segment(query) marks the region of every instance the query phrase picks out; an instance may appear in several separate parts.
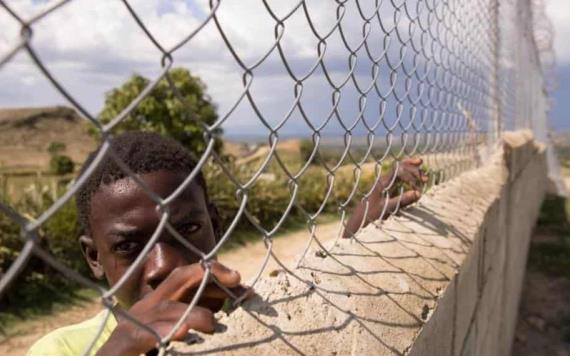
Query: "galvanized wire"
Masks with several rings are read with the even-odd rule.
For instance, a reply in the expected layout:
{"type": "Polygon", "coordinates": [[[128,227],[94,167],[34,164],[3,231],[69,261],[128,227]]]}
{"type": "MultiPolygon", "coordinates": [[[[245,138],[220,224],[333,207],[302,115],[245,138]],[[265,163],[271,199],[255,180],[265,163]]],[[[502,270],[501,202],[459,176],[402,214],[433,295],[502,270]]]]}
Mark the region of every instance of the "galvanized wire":
{"type": "MultiPolygon", "coordinates": [[[[31,41],[37,24],[71,1],[57,1],[26,20],[5,1],[0,1],[3,11],[20,25],[20,36],[0,58],[0,71],[20,52],[26,52],[46,79],[89,122],[102,138],[97,156],[86,170],[53,205],[33,221],[1,202],[0,212],[20,226],[25,243],[20,255],[0,278],[0,295],[7,289],[33,253],[67,277],[97,290],[109,312],[125,317],[155,335],[160,352],[164,353],[176,329],[163,338],[113,303],[113,296],[142,264],[165,230],[197,256],[205,271],[205,277],[177,326],[199,301],[211,273],[210,262],[230,238],[238,222],[245,218],[258,231],[267,251],[251,286],[256,284],[270,260],[314,289],[322,288],[297,276],[294,266],[289,266],[274,253],[272,240],[295,208],[306,217],[309,239],[296,267],[302,266],[303,259],[312,244],[316,244],[323,254],[332,255],[316,233],[317,219],[334,195],[340,171],[348,166],[352,169],[352,188],[344,200],[338,202],[339,225],[336,238],[342,238],[351,205],[362,200],[367,210],[374,185],[383,178],[383,167],[394,160],[396,169],[403,158],[420,155],[430,168],[428,187],[482,164],[504,129],[545,126],[549,100],[544,90],[551,88],[553,65],[551,30],[538,1],[458,0],[370,1],[336,0],[328,5],[335,9],[331,27],[325,31],[320,30],[311,9],[312,0],[295,1],[284,14],[279,14],[268,0],[263,0],[263,7],[273,22],[273,41],[266,51],[253,60],[241,57],[239,47],[231,40],[223,20],[218,14],[223,2],[210,0],[204,19],[179,42],[166,49],[127,0],[122,0],[126,14],[141,29],[140,40],[148,40],[160,53],[161,70],[122,112],[104,125],[91,114],[47,67],[31,41]],[[233,104],[212,124],[197,122],[203,127],[206,147],[196,166],[180,186],[167,198],[159,197],[116,156],[111,141],[118,125],[126,120],[162,79],[167,79],[171,92],[185,105],[184,96],[174,84],[169,71],[176,62],[175,55],[181,48],[193,48],[195,37],[207,26],[214,27],[242,76],[242,88],[233,104]],[[134,179],[157,205],[161,219],[148,243],[118,282],[106,290],[59,262],[39,245],[38,230],[73,197],[107,155],[115,160],[124,172],[134,179]],[[217,166],[235,187],[239,208],[232,222],[211,251],[200,251],[170,224],[170,204],[181,195],[208,162],[217,166]],[[244,105],[249,106],[267,136],[269,149],[266,156],[244,184],[214,151],[215,131],[234,116],[237,108],[244,105]],[[272,227],[263,226],[248,207],[252,189],[273,161],[289,181],[290,199],[280,218],[272,227]],[[278,58],[282,70],[291,80],[292,101],[282,117],[262,111],[252,87],[261,66],[270,61],[271,56],[278,58]],[[294,114],[299,115],[299,125],[305,124],[304,134],[312,139],[313,151],[297,172],[292,172],[278,152],[284,126],[292,122],[294,114]],[[316,41],[312,64],[301,75],[290,59],[284,40],[294,16],[302,16],[310,30],[305,33],[316,41]],[[301,179],[315,162],[326,171],[326,191],[317,210],[308,212],[298,200],[301,179]],[[304,91],[307,81],[317,76],[328,86],[319,96],[331,99],[325,119],[320,122],[309,113],[312,105],[304,91]],[[343,142],[342,154],[335,164],[319,159],[324,138],[331,127],[340,128],[343,142]],[[328,62],[330,54],[344,57],[347,66],[339,70],[328,62]],[[356,137],[365,137],[364,155],[358,158],[354,153],[356,137]],[[374,172],[373,185],[360,187],[366,169],[374,172]],[[348,117],[340,107],[343,100],[350,102],[356,113],[348,117]]],[[[387,204],[396,181],[395,175],[383,190],[384,204],[379,221],[388,215],[387,204]]],[[[233,293],[213,279],[238,304],[244,297],[233,293]]],[[[95,344],[94,339],[86,355],[95,344]]]]}

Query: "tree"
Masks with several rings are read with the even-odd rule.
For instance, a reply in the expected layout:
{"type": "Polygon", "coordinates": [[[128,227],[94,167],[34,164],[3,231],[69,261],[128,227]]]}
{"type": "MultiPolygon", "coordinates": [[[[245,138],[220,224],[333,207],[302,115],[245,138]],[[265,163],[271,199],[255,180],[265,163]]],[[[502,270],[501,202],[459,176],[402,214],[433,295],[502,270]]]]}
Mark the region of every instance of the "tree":
{"type": "MultiPolygon", "coordinates": [[[[204,130],[199,121],[211,126],[217,119],[216,107],[206,93],[206,85],[197,77],[192,75],[186,68],[174,68],[169,71],[170,78],[184,100],[180,100],[171,89],[167,79],[163,78],[156,86],[122,122],[114,130],[118,133],[129,130],[139,130],[155,132],[172,137],[197,155],[201,154],[207,146],[203,136],[204,130]]],[[[99,119],[104,123],[108,123],[133,101],[144,89],[150,82],[150,80],[135,73],[131,78],[120,87],[112,90],[106,94],[104,109],[99,115],[99,119]]],[[[216,140],[215,150],[219,151],[221,147],[220,137],[222,130],[218,129],[213,133],[216,140]]]]}
{"type": "Polygon", "coordinates": [[[63,175],[73,173],[75,165],[71,158],[65,155],[53,155],[50,160],[50,171],[57,175],[63,175]]]}
{"type": "Polygon", "coordinates": [[[50,163],[50,171],[55,174],[59,175],[63,175],[68,174],[73,172],[75,167],[74,163],[70,157],[61,153],[66,150],[66,145],[61,142],[55,141],[51,142],[47,149],[51,156],[50,163]]]}

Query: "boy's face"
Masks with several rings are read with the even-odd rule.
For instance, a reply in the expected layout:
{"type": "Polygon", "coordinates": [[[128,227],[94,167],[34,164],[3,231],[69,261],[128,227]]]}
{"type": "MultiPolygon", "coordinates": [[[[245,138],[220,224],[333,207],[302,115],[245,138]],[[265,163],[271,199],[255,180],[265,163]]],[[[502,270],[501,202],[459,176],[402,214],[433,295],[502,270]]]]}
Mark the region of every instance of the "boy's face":
{"type": "MultiPolygon", "coordinates": [[[[92,197],[89,216],[90,236],[81,236],[81,243],[87,260],[96,277],[101,278],[105,277],[111,286],[117,282],[136,258],[154,232],[160,220],[160,215],[157,211],[156,205],[133,179],[125,178],[107,185],[101,185],[92,197]]],[[[130,306],[155,288],[177,267],[198,262],[199,257],[181,244],[165,229],[141,265],[132,275],[118,292],[116,297],[121,305],[130,306]]],[[[216,243],[212,224],[202,188],[193,181],[182,194],[170,204],[170,216],[169,221],[180,234],[197,248],[206,253],[212,249],[216,243]]],[[[162,170],[139,176],[149,188],[162,198],[169,196],[184,180],[184,174],[162,170]]]]}

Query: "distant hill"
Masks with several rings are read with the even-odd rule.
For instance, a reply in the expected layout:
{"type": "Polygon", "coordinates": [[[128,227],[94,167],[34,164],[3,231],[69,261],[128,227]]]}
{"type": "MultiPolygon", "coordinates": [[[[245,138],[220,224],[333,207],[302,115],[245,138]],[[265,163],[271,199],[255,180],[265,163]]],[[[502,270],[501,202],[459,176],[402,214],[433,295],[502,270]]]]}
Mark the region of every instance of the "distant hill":
{"type": "Polygon", "coordinates": [[[560,146],[567,147],[565,146],[570,146],[570,131],[565,131],[561,130],[559,131],[554,131],[552,134],[553,140],[555,145],[560,146]]]}
{"type": "MultiPolygon", "coordinates": [[[[71,157],[73,161],[79,164],[83,162],[89,153],[96,149],[97,143],[95,139],[88,134],[89,122],[83,118],[72,108],[60,106],[52,107],[0,109],[0,171],[17,172],[25,172],[41,170],[48,170],[50,156],[47,150],[49,145],[53,142],[60,142],[66,145],[65,154],[71,157]]],[[[240,162],[254,161],[265,157],[269,150],[267,143],[248,143],[231,140],[224,140],[223,152],[237,157],[240,162]]],[[[278,152],[285,153],[300,154],[300,139],[284,139],[278,143],[278,152]]]]}
{"type": "Polygon", "coordinates": [[[0,109],[0,166],[1,170],[16,171],[43,170],[48,168],[50,156],[47,149],[51,142],[63,142],[66,146],[65,154],[69,156],[77,163],[82,163],[88,153],[96,149],[96,140],[87,134],[89,123],[70,107],[56,107],[25,108],[9,109],[0,109]]]}

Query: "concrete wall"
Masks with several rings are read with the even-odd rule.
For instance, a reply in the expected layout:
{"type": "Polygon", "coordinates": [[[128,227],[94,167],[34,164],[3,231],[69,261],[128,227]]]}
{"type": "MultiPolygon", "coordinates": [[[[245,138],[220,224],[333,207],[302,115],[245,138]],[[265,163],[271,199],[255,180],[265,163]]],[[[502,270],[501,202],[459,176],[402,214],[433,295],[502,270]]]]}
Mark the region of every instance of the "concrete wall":
{"type": "Polygon", "coordinates": [[[544,148],[534,143],[529,132],[505,134],[503,147],[483,167],[466,173],[433,189],[414,207],[378,226],[371,225],[364,230],[355,241],[343,240],[330,247],[331,254],[323,258],[321,254],[309,253],[301,268],[289,271],[276,271],[256,284],[257,295],[229,315],[219,315],[218,332],[213,335],[197,335],[201,342],[191,345],[177,343],[172,351],[187,354],[221,353],[226,354],[302,354],[337,355],[355,354],[396,355],[510,355],[530,236],[544,193],[546,174],[544,148]]]}

